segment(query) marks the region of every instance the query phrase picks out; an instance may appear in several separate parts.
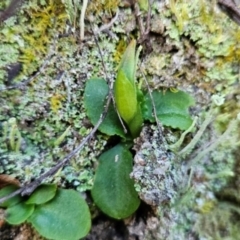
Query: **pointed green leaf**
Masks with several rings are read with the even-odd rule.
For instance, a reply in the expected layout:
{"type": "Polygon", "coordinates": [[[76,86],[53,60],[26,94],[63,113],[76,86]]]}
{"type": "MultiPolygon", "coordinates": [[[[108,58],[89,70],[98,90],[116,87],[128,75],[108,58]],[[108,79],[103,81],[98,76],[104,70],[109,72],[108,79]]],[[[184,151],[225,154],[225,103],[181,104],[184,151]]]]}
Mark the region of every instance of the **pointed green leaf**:
{"type": "Polygon", "coordinates": [[[121,145],[118,145],[104,153],[100,156],[98,169],[97,169],[93,188],[91,193],[94,201],[101,210],[106,214],[112,217],[117,219],[121,219],[125,218],[129,216],[136,211],[140,203],[137,192],[136,192],[134,187],[134,183],[132,179],[130,179],[130,174],[132,170],[132,156],[128,149],[121,145]]]}
{"type": "MultiPolygon", "coordinates": [[[[173,128],[178,128],[182,130],[186,130],[190,127],[192,123],[192,119],[189,113],[188,108],[194,105],[194,100],[191,96],[186,93],[182,91],[174,92],[169,91],[171,90],[164,91],[160,91],[154,90],[152,94],[156,110],[157,116],[163,125],[172,127],[173,128]]],[[[152,102],[148,92],[148,94],[146,94],[144,103],[142,105],[142,110],[144,119],[154,122],[155,120],[152,114],[153,112],[152,102]]]]}
{"type": "Polygon", "coordinates": [[[136,71],[137,63],[140,51],[142,50],[140,46],[136,52],[136,40],[132,40],[128,46],[124,53],[118,70],[117,77],[114,84],[114,96],[117,108],[121,118],[126,122],[133,138],[137,136],[142,123],[142,118],[141,111],[139,111],[139,104],[138,100],[135,75],[136,75],[136,71]]]}
{"type": "Polygon", "coordinates": [[[125,74],[122,70],[119,70],[118,75],[117,73],[117,78],[114,85],[114,95],[117,107],[118,110],[120,115],[127,124],[131,122],[135,115],[137,111],[137,93],[135,88],[135,84],[133,85],[127,78],[125,74]]]}
{"type": "Polygon", "coordinates": [[[90,229],[91,225],[91,218],[88,206],[86,202],[81,197],[79,193],[73,190],[68,190],[58,189],[55,197],[50,201],[44,204],[36,206],[35,211],[28,220],[40,234],[44,237],[48,239],[59,240],[78,240],[83,237],[87,235],[90,229]]]}
{"type": "MultiPolygon", "coordinates": [[[[84,95],[84,104],[87,111],[87,114],[90,119],[92,124],[95,125],[98,121],[100,117],[104,110],[104,107],[106,103],[106,99],[109,89],[108,85],[104,79],[89,79],[86,83],[86,85],[84,95]]],[[[118,135],[124,138],[125,136],[122,126],[120,122],[117,114],[114,109],[113,104],[110,104],[107,115],[102,124],[100,125],[99,130],[104,133],[111,136],[112,135],[118,135]]]]}
{"type": "Polygon", "coordinates": [[[136,50],[136,40],[133,39],[129,44],[125,51],[123,55],[118,69],[124,72],[125,75],[128,80],[133,85],[135,85],[135,74],[137,61],[136,50]]]}
{"type": "Polygon", "coordinates": [[[42,204],[47,202],[52,199],[55,195],[56,194],[57,186],[56,184],[42,184],[36,189],[26,202],[26,204],[42,204]]]}
{"type": "Polygon", "coordinates": [[[16,225],[20,224],[24,222],[30,217],[34,210],[34,205],[27,205],[23,202],[21,202],[11,207],[9,207],[6,211],[6,220],[9,224],[16,225]]]}
{"type": "MultiPolygon", "coordinates": [[[[11,198],[0,204],[0,207],[9,207],[14,205],[20,202],[21,200],[22,202],[22,199],[20,195],[16,195],[18,196],[15,196],[11,198]]],[[[20,188],[14,185],[10,185],[5,187],[0,190],[0,198],[4,197],[12,193],[18,189],[20,188]]]]}

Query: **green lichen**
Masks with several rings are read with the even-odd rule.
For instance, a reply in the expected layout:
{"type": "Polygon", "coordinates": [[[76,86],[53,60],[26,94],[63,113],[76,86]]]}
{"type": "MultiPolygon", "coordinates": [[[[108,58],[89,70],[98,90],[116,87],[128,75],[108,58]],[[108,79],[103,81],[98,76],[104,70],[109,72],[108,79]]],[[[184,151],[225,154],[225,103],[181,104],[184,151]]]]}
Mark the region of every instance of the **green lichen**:
{"type": "Polygon", "coordinates": [[[151,77],[150,83],[155,87],[160,86],[166,87],[175,86],[191,91],[191,85],[204,90],[204,99],[199,99],[203,104],[210,101],[208,93],[215,92],[219,92],[225,96],[234,91],[235,84],[239,84],[237,67],[239,59],[239,27],[221,12],[216,6],[214,1],[187,1],[185,0],[177,1],[172,0],[167,3],[154,2],[153,9],[158,19],[161,19],[161,24],[158,23],[159,29],[153,23],[152,32],[161,33],[163,37],[159,36],[159,40],[161,39],[161,47],[153,41],[152,44],[153,51],[144,60],[143,68],[151,77]]]}
{"type": "MultiPolygon", "coordinates": [[[[175,87],[186,91],[194,97],[197,104],[191,111],[191,115],[198,115],[196,130],[201,127],[212,103],[219,104],[215,117],[190,150],[181,156],[169,150],[169,145],[176,143],[182,134],[178,131],[171,131],[167,128],[163,130],[165,143],[160,145],[160,138],[157,128],[152,125],[144,126],[140,140],[136,140],[135,147],[136,152],[135,165],[132,176],[135,180],[136,188],[141,198],[156,209],[156,227],[154,231],[145,231],[144,239],[195,239],[196,235],[203,239],[237,239],[237,230],[239,226],[237,219],[239,212],[235,205],[231,202],[223,206],[219,195],[227,200],[233,199],[239,204],[239,185],[239,165],[236,161],[239,157],[239,127],[229,133],[225,141],[215,147],[212,143],[222,136],[232,121],[236,118],[240,111],[238,66],[240,53],[239,48],[240,28],[218,9],[214,1],[198,0],[190,1],[186,0],[172,1],[154,1],[151,7],[151,33],[143,43],[143,50],[140,56],[141,69],[145,74],[152,89],[175,87]],[[204,149],[209,150],[203,158],[200,154],[204,149]],[[187,164],[192,167],[188,172],[187,164]],[[224,225],[226,232],[221,231],[224,225]]],[[[108,76],[113,81],[115,77],[117,65],[123,51],[132,36],[139,37],[139,27],[132,9],[124,5],[118,1],[90,1],[85,16],[85,38],[83,42],[79,41],[81,5],[76,1],[39,1],[25,1],[17,13],[1,24],[0,29],[0,156],[1,160],[0,172],[16,177],[23,184],[35,179],[48,170],[75,148],[90,131],[92,126],[87,118],[83,103],[83,90],[87,79],[94,77],[105,77],[105,72],[91,30],[97,32],[103,24],[108,24],[118,11],[118,17],[114,24],[104,32],[97,33],[97,40],[100,47],[108,76]],[[23,66],[15,78],[10,79],[8,69],[11,64],[19,63],[23,66]],[[5,89],[15,84],[23,84],[12,89],[5,89]],[[33,77],[27,85],[23,83],[33,77]]],[[[101,154],[109,137],[98,133],[85,148],[51,178],[46,180],[63,186],[74,187],[81,192],[92,188],[97,156],[101,154]]],[[[192,142],[197,133],[193,128],[185,137],[179,151],[192,142]]],[[[0,8],[4,10],[10,1],[0,1],[0,8]]],[[[137,78],[142,81],[143,77],[138,70],[137,78]]],[[[139,15],[145,20],[147,14],[143,12],[139,15]]]]}
{"type": "MultiPolygon", "coordinates": [[[[70,2],[62,1],[44,1],[38,2],[38,0],[23,4],[15,16],[9,18],[2,25],[0,31],[1,44],[0,49],[1,54],[0,61],[0,85],[1,93],[0,102],[3,107],[0,110],[1,127],[5,126],[11,118],[15,118],[17,128],[21,137],[20,145],[17,135],[11,142],[9,137],[11,129],[5,135],[1,132],[1,156],[2,164],[0,168],[0,173],[10,174],[20,180],[22,184],[35,179],[48,170],[75,148],[90,131],[92,126],[87,119],[82,99],[86,79],[96,76],[103,77],[105,75],[98,49],[94,42],[93,35],[86,44],[78,44],[79,21],[81,6],[76,1],[69,7],[70,2]],[[6,70],[8,65],[19,61],[22,65],[22,70],[15,79],[8,80],[8,74],[6,70]],[[7,87],[11,87],[15,84],[24,84],[19,89],[7,90],[7,87]],[[38,74],[26,85],[25,83],[36,70],[38,74]],[[67,129],[70,129],[59,144],[55,144],[67,129]],[[19,145],[17,151],[15,144],[19,145]]],[[[51,178],[46,180],[63,185],[69,185],[80,191],[84,191],[92,188],[96,162],[96,157],[102,152],[107,140],[106,136],[98,135],[78,154],[71,159],[70,163],[51,178]]],[[[113,74],[117,65],[113,60],[116,49],[116,45],[119,39],[109,40],[107,35],[102,34],[99,44],[103,54],[103,59],[108,74],[113,74]]],[[[93,25],[103,24],[102,18],[114,15],[119,1],[114,2],[114,5],[110,6],[110,1],[101,2],[104,14],[100,11],[93,25]]],[[[7,4],[0,7],[7,8],[7,4]]]]}
{"type": "MultiPolygon", "coordinates": [[[[17,132],[11,137],[11,126],[9,126],[6,134],[1,133],[1,157],[2,163],[0,173],[9,174],[17,178],[23,183],[35,179],[52,167],[68,153],[74,149],[91,130],[91,125],[86,118],[85,110],[82,102],[85,79],[103,74],[102,65],[97,46],[83,45],[80,52],[74,35],[58,38],[55,34],[59,34],[67,30],[66,21],[63,5],[56,6],[54,1],[47,1],[39,5],[32,0],[31,4],[25,4],[18,15],[13,17],[15,21],[11,24],[12,18],[8,19],[1,29],[5,34],[14,26],[12,36],[18,34],[24,43],[22,52],[20,44],[10,44],[11,39],[4,39],[13,49],[14,56],[10,54],[4,54],[1,59],[3,68],[14,61],[21,61],[23,65],[23,72],[13,81],[22,84],[31,72],[40,68],[41,70],[31,83],[25,86],[24,90],[3,90],[10,85],[5,85],[5,79],[1,79],[1,96],[0,101],[3,107],[0,111],[0,119],[2,128],[8,124],[11,118],[15,118],[17,132]],[[72,127],[59,144],[55,144],[68,128],[72,127]],[[28,59],[26,52],[31,47],[34,59],[28,59]],[[39,37],[40,35],[48,38],[47,42],[39,37]],[[19,133],[21,137],[20,144],[16,133],[19,133]],[[35,49],[42,44],[42,51],[35,49]],[[57,18],[55,18],[56,11],[60,11],[57,18]],[[31,34],[26,35],[30,30],[31,34]],[[29,16],[34,16],[33,20],[29,16]]],[[[52,178],[47,180],[63,185],[70,184],[80,191],[91,189],[93,182],[94,166],[96,162],[96,158],[102,151],[108,139],[104,136],[100,135],[95,138],[78,154],[71,160],[70,165],[62,169],[52,178]]],[[[114,43],[108,43],[104,35],[100,44],[104,52],[104,61],[107,62],[114,52],[114,43]],[[104,47],[107,43],[109,48],[104,47]]],[[[114,65],[106,64],[107,72],[113,72],[114,65]]]]}
{"type": "MultiPolygon", "coordinates": [[[[149,126],[144,127],[139,138],[135,140],[134,148],[136,152],[133,171],[131,175],[135,182],[135,187],[143,201],[157,209],[159,217],[158,227],[154,230],[158,232],[153,239],[185,239],[196,234],[200,236],[205,236],[203,224],[207,214],[212,216],[208,221],[208,226],[214,224],[217,219],[217,214],[224,214],[225,208],[222,212],[221,203],[217,198],[217,193],[226,187],[228,183],[235,175],[234,171],[235,159],[235,152],[239,145],[239,134],[236,134],[235,129],[240,125],[237,119],[230,122],[226,131],[222,133],[215,129],[212,129],[212,133],[207,132],[206,128],[212,122],[214,110],[207,113],[206,121],[200,120],[200,130],[196,133],[194,133],[195,137],[181,151],[178,144],[168,144],[170,140],[175,138],[176,133],[165,130],[164,133],[168,131],[167,139],[161,139],[157,127],[149,126]],[[168,151],[174,147],[175,153],[168,151]]],[[[208,228],[208,234],[222,236],[220,232],[214,233],[213,229],[208,228]]],[[[232,233],[230,229],[226,235],[232,237],[232,233]]],[[[228,222],[233,214],[228,212],[229,215],[228,222]]],[[[150,231],[149,240],[152,236],[150,231]]],[[[234,221],[231,227],[234,227],[234,221]]],[[[218,231],[220,231],[220,222],[219,227],[218,231]]]]}
{"type": "MultiPolygon", "coordinates": [[[[25,76],[31,74],[38,69],[46,56],[50,45],[53,41],[56,34],[61,34],[65,28],[65,23],[67,19],[64,8],[60,1],[50,1],[38,3],[36,0],[28,4],[26,3],[21,6],[21,11],[18,11],[18,15],[11,17],[5,21],[0,31],[1,43],[0,51],[4,51],[7,44],[11,43],[9,48],[13,55],[13,59],[10,53],[0,56],[4,56],[8,59],[2,59],[5,68],[9,63],[22,62],[22,73],[17,80],[19,80],[25,76]],[[58,33],[54,30],[58,28],[58,33]]],[[[3,84],[4,79],[0,77],[0,84],[3,84]]]]}

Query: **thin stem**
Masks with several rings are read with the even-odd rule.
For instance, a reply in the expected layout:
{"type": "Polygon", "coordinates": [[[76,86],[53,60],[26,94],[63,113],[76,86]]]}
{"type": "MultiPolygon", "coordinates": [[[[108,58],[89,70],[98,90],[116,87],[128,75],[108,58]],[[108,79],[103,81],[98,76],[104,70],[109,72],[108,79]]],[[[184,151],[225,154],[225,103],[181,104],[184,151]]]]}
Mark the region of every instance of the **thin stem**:
{"type": "Polygon", "coordinates": [[[162,144],[164,142],[163,135],[163,129],[162,125],[159,120],[157,116],[157,113],[155,103],[152,95],[152,91],[149,85],[145,75],[142,70],[141,68],[141,64],[140,67],[140,71],[142,75],[147,86],[149,95],[152,103],[153,109],[153,113],[155,120],[157,124],[157,126],[159,133],[161,141],[162,144]]]}
{"type": "Polygon", "coordinates": [[[31,183],[24,186],[16,191],[5,197],[1,198],[0,199],[0,204],[13,197],[19,194],[23,195],[21,196],[29,195],[39,186],[44,179],[53,175],[62,167],[74,156],[81,150],[84,146],[93,136],[104,119],[107,113],[111,100],[110,96],[108,96],[107,102],[105,106],[104,112],[101,114],[99,119],[97,123],[90,133],[89,133],[87,137],[85,137],[79,145],[63,159],[56,165],[37,179],[31,183]]]}
{"type": "Polygon", "coordinates": [[[198,118],[196,117],[195,117],[191,125],[187,130],[182,133],[178,141],[173,144],[169,145],[168,148],[172,151],[177,154],[177,153],[181,146],[184,140],[186,135],[191,132],[193,131],[193,129],[195,126],[198,118]]]}
{"type": "Polygon", "coordinates": [[[84,20],[87,7],[88,3],[88,0],[83,0],[83,3],[81,11],[80,20],[80,40],[83,40],[84,38],[84,29],[85,25],[84,20]]]}
{"type": "Polygon", "coordinates": [[[2,88],[0,88],[0,92],[14,89],[20,89],[27,85],[31,82],[39,75],[44,72],[45,67],[48,65],[49,61],[54,54],[55,42],[55,40],[54,39],[53,45],[50,49],[49,53],[45,59],[43,63],[39,68],[37,72],[32,75],[32,76],[21,82],[8,87],[2,88]]]}
{"type": "Polygon", "coordinates": [[[211,110],[208,114],[207,118],[204,121],[197,133],[188,145],[179,152],[179,156],[184,157],[190,153],[197,143],[203,134],[205,130],[210,123],[213,119],[212,111],[211,110]]]}
{"type": "Polygon", "coordinates": [[[199,153],[195,158],[191,160],[188,164],[189,165],[193,166],[193,164],[195,164],[207,154],[211,151],[215,149],[218,145],[225,141],[226,141],[227,137],[237,125],[238,120],[235,119],[230,122],[228,127],[226,131],[208,147],[204,150],[199,153]]]}
{"type": "Polygon", "coordinates": [[[101,32],[105,31],[112,27],[115,22],[116,22],[118,18],[119,11],[118,8],[114,17],[113,17],[109,23],[103,25],[96,31],[95,32],[96,36],[97,35],[101,32]]]}
{"type": "Polygon", "coordinates": [[[112,80],[108,77],[106,73],[107,73],[105,64],[103,59],[103,55],[101,50],[96,36],[97,36],[96,34],[93,30],[91,23],[90,22],[92,33],[93,31],[94,39],[94,40],[97,46],[101,59],[103,68],[104,68],[105,78],[106,78],[109,85],[110,90],[109,93],[111,96],[112,101],[117,114],[120,122],[123,128],[125,134],[126,133],[128,132],[126,127],[125,126],[123,122],[116,106],[115,100],[113,94],[113,89],[114,81],[110,81],[112,80]]]}
{"type": "Polygon", "coordinates": [[[0,14],[0,23],[4,21],[14,15],[16,12],[20,7],[22,3],[22,0],[12,0],[8,7],[3,11],[0,14]]]}
{"type": "Polygon", "coordinates": [[[209,152],[213,150],[220,144],[224,141],[226,140],[226,138],[233,130],[237,125],[238,121],[239,120],[235,119],[231,121],[226,131],[214,142],[207,148],[201,152],[193,159],[187,164],[187,166],[190,170],[190,174],[188,182],[188,186],[189,188],[192,180],[194,169],[194,167],[198,161],[208,154],[209,152]]]}

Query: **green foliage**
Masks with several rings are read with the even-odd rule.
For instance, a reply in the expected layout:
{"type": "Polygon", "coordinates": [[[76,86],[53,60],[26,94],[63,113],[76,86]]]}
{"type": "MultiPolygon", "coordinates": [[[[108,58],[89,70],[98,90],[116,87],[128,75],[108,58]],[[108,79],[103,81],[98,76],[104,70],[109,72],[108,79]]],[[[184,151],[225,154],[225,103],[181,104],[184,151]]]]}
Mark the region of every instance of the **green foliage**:
{"type": "MultiPolygon", "coordinates": [[[[13,197],[1,204],[0,203],[0,207],[9,207],[13,206],[18,203],[22,200],[20,196],[16,195],[18,196],[13,197]]],[[[0,190],[0,198],[1,198],[10,194],[18,189],[19,187],[12,185],[10,185],[5,187],[0,190]]]]}
{"type": "MultiPolygon", "coordinates": [[[[133,39],[127,48],[121,60],[114,87],[114,95],[118,111],[120,115],[127,124],[133,137],[137,137],[141,131],[143,119],[154,121],[154,118],[152,114],[153,110],[153,104],[149,94],[147,94],[144,98],[139,100],[137,96],[137,90],[135,76],[139,51],[135,54],[136,42],[133,39]],[[142,108],[139,107],[141,103],[142,108]]],[[[182,130],[186,130],[191,126],[192,120],[188,112],[188,108],[194,104],[194,100],[187,94],[181,91],[174,93],[169,90],[165,92],[155,91],[152,94],[157,113],[156,113],[162,124],[174,128],[178,128],[182,130]]]]}
{"type": "Polygon", "coordinates": [[[128,46],[124,53],[121,61],[119,67],[116,79],[114,85],[114,95],[116,103],[117,108],[120,115],[127,124],[133,137],[137,137],[140,132],[142,124],[141,111],[137,97],[136,78],[135,80],[137,60],[138,62],[139,49],[136,53],[136,41],[132,40],[128,46]]]}
{"type": "Polygon", "coordinates": [[[43,184],[39,186],[30,197],[26,202],[26,204],[37,204],[35,205],[43,204],[49,201],[55,196],[57,189],[57,185],[53,184],[43,184]]]}
{"type": "MultiPolygon", "coordinates": [[[[192,125],[192,120],[188,112],[188,108],[194,104],[194,100],[186,93],[179,91],[176,93],[169,91],[162,92],[158,91],[153,91],[153,103],[148,93],[144,95],[137,89],[135,77],[136,71],[136,67],[139,51],[135,54],[136,41],[132,40],[122,57],[114,86],[114,95],[118,112],[129,128],[132,138],[136,138],[140,133],[144,119],[154,122],[153,111],[153,104],[156,108],[157,116],[164,125],[183,130],[187,129],[192,125]]],[[[138,208],[139,204],[138,196],[134,188],[134,182],[129,176],[132,171],[132,158],[131,154],[127,148],[120,144],[101,154],[92,190],[92,194],[94,201],[102,211],[113,218],[120,219],[128,217],[138,208]]],[[[88,116],[93,124],[97,123],[103,111],[109,89],[104,79],[91,79],[87,81],[84,94],[84,102],[88,116]]],[[[125,137],[117,115],[112,105],[111,105],[106,118],[100,126],[100,130],[104,133],[111,135],[117,134],[123,138],[125,137]]]]}
{"type": "MultiPolygon", "coordinates": [[[[136,67],[138,59],[138,53],[136,53],[136,40],[133,39],[128,46],[125,51],[123,55],[120,63],[118,68],[119,72],[122,71],[125,75],[127,79],[132,85],[135,89],[135,84],[136,78],[135,80],[136,71],[136,67]]],[[[120,81],[121,83],[121,79],[118,79],[118,75],[117,78],[116,82],[120,81]]],[[[125,79],[123,82],[126,81],[125,79]]],[[[115,90],[118,91],[118,89],[115,90]]]]}
{"type": "MultiPolygon", "coordinates": [[[[101,114],[103,113],[107,95],[109,91],[109,88],[105,80],[96,78],[97,79],[89,79],[86,83],[86,85],[84,95],[84,104],[87,111],[87,113],[91,121],[94,126],[98,121],[99,119],[101,114]]],[[[106,117],[101,125],[100,124],[99,130],[104,133],[111,136],[112,135],[118,135],[124,138],[125,135],[120,122],[118,116],[115,111],[113,105],[111,104],[108,110],[107,116],[106,117]]]]}
{"type": "MultiPolygon", "coordinates": [[[[39,186],[33,194],[26,200],[18,196],[6,201],[2,206],[7,207],[5,220],[10,224],[17,225],[26,221],[32,224],[41,235],[47,238],[58,240],[77,240],[87,235],[91,225],[91,218],[87,203],[80,196],[76,191],[72,190],[57,189],[57,186],[52,184],[44,184],[39,186]]],[[[16,190],[16,187],[8,186],[0,191],[0,197],[5,196],[16,190]]]]}
{"type": "MultiPolygon", "coordinates": [[[[143,120],[149,120],[152,122],[156,121],[153,115],[153,104],[155,105],[157,116],[163,125],[182,130],[186,130],[192,125],[192,119],[188,111],[188,107],[195,105],[194,99],[189,95],[183,91],[173,92],[169,90],[165,91],[158,91],[156,90],[152,92],[153,103],[148,93],[142,98],[141,109],[138,103],[137,104],[135,114],[128,123],[131,133],[135,133],[135,138],[139,132],[139,127],[142,126],[143,120]]],[[[89,79],[86,84],[84,96],[84,102],[87,113],[93,125],[96,124],[100,117],[103,111],[107,95],[109,90],[106,81],[103,79],[89,79]]],[[[115,134],[121,136],[123,139],[125,136],[121,124],[115,111],[113,105],[111,105],[106,118],[100,126],[100,131],[111,136],[115,134]]],[[[130,105],[126,101],[121,108],[125,113],[129,112],[132,116],[130,105]]],[[[131,90],[131,84],[127,81],[128,89],[131,90]]],[[[118,100],[125,101],[125,98],[119,97],[118,100]]]]}
{"type": "Polygon", "coordinates": [[[6,220],[9,224],[16,225],[20,224],[26,221],[32,214],[34,210],[35,205],[28,205],[24,202],[21,202],[13,206],[8,208],[6,211],[6,220]]]}
{"type": "MultiPolygon", "coordinates": [[[[189,95],[183,91],[179,91],[175,93],[169,90],[165,91],[158,91],[156,90],[152,92],[153,101],[155,105],[156,110],[156,114],[159,119],[163,125],[172,127],[173,128],[178,128],[182,130],[186,130],[192,125],[192,120],[188,110],[189,107],[194,105],[194,99],[189,95]]],[[[142,107],[143,115],[145,120],[149,120],[153,122],[155,121],[153,114],[153,104],[150,97],[149,92],[145,97],[144,104],[143,102],[142,107]]]]}
{"type": "Polygon", "coordinates": [[[121,68],[118,72],[117,78],[115,82],[114,89],[114,94],[117,107],[121,117],[123,118],[125,122],[129,124],[131,122],[135,115],[137,111],[137,96],[135,83],[131,82],[127,77],[123,70],[121,68]]]}
{"type": "Polygon", "coordinates": [[[137,110],[133,118],[130,122],[129,125],[128,125],[132,135],[132,137],[138,137],[142,128],[143,122],[143,118],[140,105],[138,102],[137,109],[137,110]]]}
{"type": "Polygon", "coordinates": [[[108,215],[114,218],[119,219],[125,218],[129,216],[136,211],[140,203],[136,190],[134,188],[134,182],[129,176],[132,170],[132,158],[131,154],[127,148],[122,145],[117,145],[101,155],[99,159],[99,165],[96,174],[93,188],[91,193],[94,201],[101,210],[108,215]]]}
{"type": "Polygon", "coordinates": [[[76,191],[72,190],[67,190],[59,189],[54,199],[42,205],[38,205],[32,215],[27,221],[33,224],[33,225],[41,235],[47,238],[58,240],[77,240],[87,235],[90,229],[91,223],[91,219],[89,210],[88,206],[84,200],[80,196],[76,191]]]}

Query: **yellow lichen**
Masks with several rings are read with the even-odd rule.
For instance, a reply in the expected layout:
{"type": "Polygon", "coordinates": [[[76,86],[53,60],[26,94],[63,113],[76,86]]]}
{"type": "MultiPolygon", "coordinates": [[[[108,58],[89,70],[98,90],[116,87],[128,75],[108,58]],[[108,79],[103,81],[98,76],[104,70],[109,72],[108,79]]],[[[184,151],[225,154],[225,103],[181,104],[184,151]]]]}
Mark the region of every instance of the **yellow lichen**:
{"type": "Polygon", "coordinates": [[[212,200],[208,200],[204,202],[199,209],[200,212],[204,214],[206,214],[212,211],[214,208],[216,204],[216,202],[212,200]]]}
{"type": "Polygon", "coordinates": [[[116,12],[117,9],[121,1],[119,0],[111,1],[113,0],[99,0],[95,1],[91,1],[88,5],[87,10],[87,14],[92,13],[90,14],[99,15],[102,13],[107,12],[109,14],[116,12]]]}
{"type": "Polygon", "coordinates": [[[24,9],[28,17],[26,24],[26,28],[24,32],[20,33],[24,41],[24,45],[20,48],[21,54],[18,60],[23,63],[23,74],[28,75],[37,70],[34,62],[38,61],[44,58],[49,48],[50,43],[52,42],[54,37],[54,33],[53,29],[57,28],[61,32],[64,30],[67,17],[64,6],[60,1],[48,0],[46,6],[35,5],[27,9],[24,9]]]}
{"type": "Polygon", "coordinates": [[[53,95],[50,100],[51,107],[52,111],[56,113],[62,106],[62,101],[66,98],[60,94],[56,93],[58,94],[53,95]]]}
{"type": "Polygon", "coordinates": [[[122,39],[122,40],[119,41],[116,47],[116,51],[114,53],[113,58],[116,63],[119,63],[123,54],[123,53],[125,50],[127,46],[126,42],[122,39]]]}

